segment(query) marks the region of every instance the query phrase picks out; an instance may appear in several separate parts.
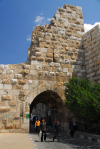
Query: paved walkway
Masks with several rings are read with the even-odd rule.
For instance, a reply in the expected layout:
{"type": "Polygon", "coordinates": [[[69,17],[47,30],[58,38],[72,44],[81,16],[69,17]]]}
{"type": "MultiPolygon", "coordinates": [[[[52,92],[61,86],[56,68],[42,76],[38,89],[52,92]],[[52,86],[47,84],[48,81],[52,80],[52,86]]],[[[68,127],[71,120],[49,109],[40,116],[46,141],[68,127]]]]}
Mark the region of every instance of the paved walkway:
{"type": "Polygon", "coordinates": [[[29,134],[29,138],[31,139],[33,143],[34,149],[100,149],[100,144],[97,144],[97,143],[93,141],[83,140],[79,138],[74,137],[74,138],[71,137],[67,135],[61,134],[61,138],[59,143],[55,138],[55,140],[53,143],[53,134],[51,133],[47,133],[47,138],[46,142],[41,142],[40,140],[40,136],[39,136],[36,134],[29,134]]]}
{"type": "Polygon", "coordinates": [[[33,144],[28,135],[29,134],[25,134],[11,133],[3,133],[5,134],[1,133],[0,134],[0,149],[34,149],[33,144]]]}
{"type": "Polygon", "coordinates": [[[49,130],[47,133],[47,137],[46,142],[41,142],[40,140],[40,136],[36,134],[35,135],[35,130],[33,124],[32,127],[33,132],[28,134],[9,133],[0,133],[0,149],[100,149],[100,144],[98,144],[98,143],[94,141],[90,141],[87,139],[82,139],[76,135],[78,134],[76,132],[75,135],[73,138],[67,133],[61,132],[60,142],[59,142],[55,139],[54,143],[53,140],[53,135],[54,135],[52,130],[50,127],[49,130]]]}
{"type": "Polygon", "coordinates": [[[49,130],[49,132],[47,132],[47,137],[46,142],[41,142],[40,140],[40,136],[34,133],[35,132],[34,128],[33,124],[31,127],[32,133],[29,134],[29,137],[33,143],[34,149],[100,149],[100,144],[98,144],[98,143],[94,141],[90,141],[87,139],[82,139],[78,136],[77,136],[75,132],[75,136],[72,138],[69,133],[67,133],[61,132],[60,142],[59,142],[55,139],[54,143],[53,140],[53,135],[54,135],[52,130],[48,128],[49,130]]]}

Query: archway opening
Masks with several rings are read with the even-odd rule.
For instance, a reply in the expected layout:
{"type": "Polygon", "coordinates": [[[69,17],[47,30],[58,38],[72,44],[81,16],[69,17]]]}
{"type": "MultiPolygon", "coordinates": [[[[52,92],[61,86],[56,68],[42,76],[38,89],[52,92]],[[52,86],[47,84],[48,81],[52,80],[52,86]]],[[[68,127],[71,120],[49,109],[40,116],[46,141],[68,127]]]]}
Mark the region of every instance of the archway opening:
{"type": "Polygon", "coordinates": [[[32,120],[31,118],[33,125],[35,121],[34,117],[35,119],[35,116],[37,120],[37,116],[40,120],[40,122],[42,118],[46,118],[44,119],[46,120],[48,125],[51,126],[52,126],[51,123],[51,119],[50,121],[51,117],[51,113],[50,109],[46,104],[42,103],[39,103],[33,108],[31,116],[32,120]]]}
{"type": "MultiPolygon", "coordinates": [[[[64,106],[64,102],[61,98],[57,93],[50,90],[46,90],[48,91],[45,91],[36,96],[35,99],[34,98],[30,106],[30,114],[32,118],[32,115],[37,115],[41,118],[40,119],[45,116],[47,119],[48,125],[51,125],[53,128],[53,125],[56,121],[58,118],[60,122],[63,122],[65,120],[66,116],[65,108],[64,106]],[[45,115],[42,113],[43,109],[43,105],[45,108],[45,115]]],[[[31,133],[31,128],[30,131],[31,133]]]]}

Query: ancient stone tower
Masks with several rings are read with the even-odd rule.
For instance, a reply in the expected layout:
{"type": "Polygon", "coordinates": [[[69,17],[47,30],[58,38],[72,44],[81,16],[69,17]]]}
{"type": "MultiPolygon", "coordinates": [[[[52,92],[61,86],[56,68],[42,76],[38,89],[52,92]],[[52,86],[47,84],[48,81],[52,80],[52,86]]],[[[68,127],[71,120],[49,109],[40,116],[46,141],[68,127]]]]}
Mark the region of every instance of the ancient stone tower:
{"type": "Polygon", "coordinates": [[[86,78],[86,77],[90,79],[94,82],[100,81],[99,75],[100,75],[99,67],[100,63],[100,56],[99,52],[100,46],[100,26],[97,26],[89,32],[85,34],[84,31],[84,25],[82,12],[82,8],[78,6],[66,5],[65,3],[64,7],[59,8],[56,12],[49,25],[47,24],[44,26],[37,26],[33,28],[31,44],[30,48],[28,50],[28,60],[24,63],[13,65],[15,64],[9,65],[0,65],[0,132],[29,132],[29,118],[31,113],[34,106],[41,102],[45,104],[50,108],[52,115],[53,121],[58,117],[60,121],[62,130],[67,130],[69,121],[73,115],[64,106],[64,102],[65,98],[64,91],[65,88],[64,83],[67,82],[72,75],[76,75],[77,77],[86,78]]]}

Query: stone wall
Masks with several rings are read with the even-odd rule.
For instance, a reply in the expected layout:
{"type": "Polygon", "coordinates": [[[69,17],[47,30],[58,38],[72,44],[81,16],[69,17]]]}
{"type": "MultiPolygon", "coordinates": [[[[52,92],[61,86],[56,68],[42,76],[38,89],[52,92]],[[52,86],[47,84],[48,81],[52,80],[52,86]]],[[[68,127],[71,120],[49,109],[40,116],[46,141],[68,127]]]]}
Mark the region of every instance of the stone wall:
{"type": "MultiPolygon", "coordinates": [[[[64,83],[69,81],[73,74],[77,76],[77,77],[86,78],[86,67],[87,69],[87,76],[89,79],[88,66],[88,62],[92,72],[92,65],[98,56],[98,62],[95,63],[96,67],[95,68],[99,67],[99,56],[96,55],[91,63],[91,56],[89,59],[86,53],[90,50],[87,48],[88,42],[90,47],[96,46],[95,49],[91,49],[94,53],[88,52],[92,55],[97,53],[95,50],[99,51],[99,33],[94,35],[99,29],[98,25],[91,33],[92,37],[90,38],[89,33],[84,34],[84,25],[82,12],[82,8],[78,6],[66,5],[65,3],[64,7],[58,8],[55,14],[50,23],[43,26],[37,26],[33,28],[31,44],[28,50],[28,60],[24,63],[20,64],[4,65],[0,65],[0,132],[29,132],[29,121],[28,117],[33,107],[35,106],[34,103],[37,104],[41,102],[47,105],[50,109],[54,115],[53,116],[54,118],[57,114],[61,119],[61,127],[64,131],[68,129],[68,124],[69,120],[73,117],[73,114],[66,110],[62,104],[65,99],[64,90],[65,88],[64,83]],[[58,105],[58,111],[51,109],[53,108],[52,104],[58,105]],[[41,98],[39,95],[42,95],[42,100],[41,98]],[[91,43],[89,41],[92,38],[91,43]],[[84,40],[82,40],[82,35],[84,40]],[[95,44],[91,46],[91,44],[95,44]]],[[[99,77],[99,70],[96,70],[96,75],[97,73],[99,77]]],[[[93,78],[94,74],[90,76],[93,78]]]]}
{"type": "Polygon", "coordinates": [[[94,83],[100,83],[100,25],[98,25],[96,26],[85,34],[84,34],[83,38],[84,44],[85,58],[85,62],[87,73],[87,78],[91,80],[94,83]]]}
{"type": "Polygon", "coordinates": [[[84,33],[84,25],[82,12],[82,8],[78,6],[67,5],[65,4],[63,8],[58,8],[58,10],[52,19],[50,25],[46,24],[46,26],[37,26],[33,28],[32,39],[30,48],[28,51],[28,61],[31,62],[31,66],[36,69],[30,72],[37,76],[37,74],[42,75],[49,77],[49,75],[51,80],[53,76],[57,76],[63,85],[64,81],[68,81],[68,77],[72,77],[73,73],[79,77],[86,77],[86,72],[84,64],[84,53],[82,40],[82,36],[84,33]],[[61,80],[60,78],[64,77],[61,80]]]}

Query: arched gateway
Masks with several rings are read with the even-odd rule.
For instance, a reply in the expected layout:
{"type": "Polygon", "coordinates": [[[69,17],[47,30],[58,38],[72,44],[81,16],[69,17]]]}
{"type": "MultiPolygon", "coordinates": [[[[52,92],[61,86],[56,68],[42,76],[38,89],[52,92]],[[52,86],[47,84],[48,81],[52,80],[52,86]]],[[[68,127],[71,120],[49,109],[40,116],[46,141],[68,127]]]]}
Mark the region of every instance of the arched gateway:
{"type": "MultiPolygon", "coordinates": [[[[29,132],[29,118],[33,107],[40,102],[45,103],[49,107],[52,112],[52,116],[53,116],[55,120],[55,111],[59,118],[62,129],[67,130],[68,128],[68,123],[71,117],[71,115],[65,107],[64,104],[65,97],[64,93],[65,87],[63,83],[68,82],[69,78],[73,75],[84,78],[86,77],[85,58],[83,46],[82,36],[84,33],[84,25],[83,21],[82,8],[78,6],[66,5],[65,3],[64,7],[58,8],[58,10],[52,19],[50,23],[43,26],[38,26],[34,27],[32,34],[32,38],[30,47],[28,50],[28,58],[26,62],[21,64],[5,65],[0,65],[0,132],[29,132]],[[55,110],[52,108],[56,106],[55,110]]],[[[85,36],[84,39],[85,41],[85,36]]]]}
{"type": "MultiPolygon", "coordinates": [[[[24,98],[26,98],[26,102],[28,106],[27,108],[30,110],[26,111],[26,115],[29,114],[31,115],[32,113],[32,109],[39,103],[43,103],[48,106],[51,112],[52,116],[52,120],[55,122],[57,118],[60,120],[61,125],[61,129],[66,130],[68,129],[68,121],[69,117],[67,116],[69,112],[66,108],[64,102],[65,104],[64,100],[65,102],[64,89],[63,91],[60,87],[53,84],[50,84],[50,81],[46,81],[46,85],[45,83],[39,85],[29,92],[24,98]]],[[[23,127],[26,131],[29,131],[29,119],[25,120],[27,119],[25,117],[23,127]]]]}
{"type": "Polygon", "coordinates": [[[48,109],[49,109],[52,116],[52,120],[53,124],[58,118],[60,121],[61,124],[62,122],[61,129],[65,130],[64,129],[68,130],[67,129],[68,123],[68,118],[67,120],[66,114],[68,110],[67,111],[64,104],[64,100],[63,97],[64,99],[63,95],[62,98],[58,95],[57,91],[58,92],[57,88],[53,88],[56,92],[55,92],[51,90],[47,90],[42,92],[36,96],[33,100],[30,105],[30,114],[32,114],[32,111],[35,106],[39,103],[42,103],[46,105],[47,107],[48,105],[48,109]]]}

